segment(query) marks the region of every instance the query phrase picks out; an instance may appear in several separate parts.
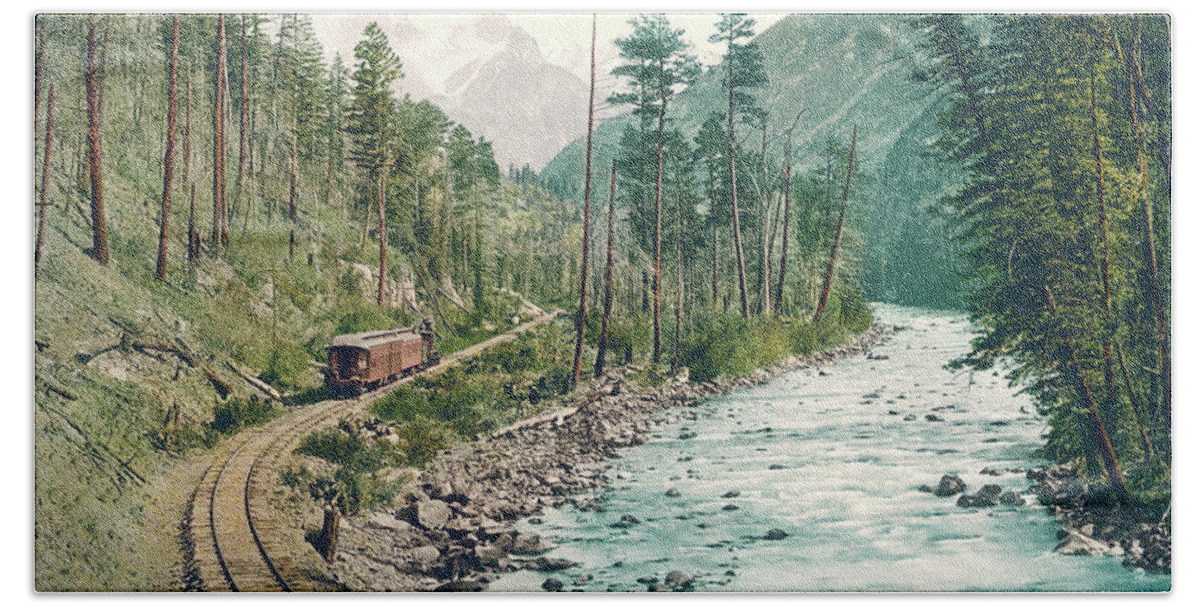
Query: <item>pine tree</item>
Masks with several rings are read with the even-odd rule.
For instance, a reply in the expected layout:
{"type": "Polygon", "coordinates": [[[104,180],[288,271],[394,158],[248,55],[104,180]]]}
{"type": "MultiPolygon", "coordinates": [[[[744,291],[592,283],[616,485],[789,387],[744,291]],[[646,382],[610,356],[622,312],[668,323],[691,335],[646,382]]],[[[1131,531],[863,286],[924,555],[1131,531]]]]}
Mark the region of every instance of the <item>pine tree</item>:
{"type": "Polygon", "coordinates": [[[400,62],[383,32],[373,21],[364,31],[363,38],[355,47],[356,66],[353,75],[353,98],[347,118],[348,128],[352,143],[351,157],[357,166],[367,172],[369,181],[374,185],[379,222],[380,260],[377,304],[382,306],[385,300],[387,236],[385,220],[385,198],[387,170],[394,157],[395,134],[394,129],[395,102],[391,92],[393,83],[403,76],[400,62]]]}
{"type": "Polygon", "coordinates": [[[661,276],[663,151],[668,105],[679,89],[693,82],[699,73],[699,65],[693,55],[687,53],[688,45],[683,39],[683,29],[672,29],[664,14],[642,16],[631,21],[634,31],[629,37],[615,41],[626,63],[612,70],[614,75],[628,78],[632,92],[614,94],[610,98],[611,103],[635,103],[635,114],[647,120],[653,115],[657,115],[656,164],[654,198],[653,283],[653,362],[658,363],[661,357],[661,276]]]}
{"type": "Polygon", "coordinates": [[[726,53],[723,59],[726,74],[725,87],[727,94],[727,129],[730,194],[733,220],[733,229],[742,314],[747,319],[750,314],[743,250],[738,195],[736,161],[737,153],[734,132],[735,116],[752,115],[755,108],[753,97],[747,93],[745,89],[765,86],[767,82],[760,51],[754,42],[738,43],[740,39],[753,38],[755,21],[737,13],[722,14],[722,20],[716,24],[718,32],[709,38],[710,42],[726,42],[726,53]]]}
{"type": "Polygon", "coordinates": [[[85,76],[88,128],[87,137],[88,159],[87,163],[91,194],[91,218],[93,242],[92,257],[102,265],[107,265],[109,260],[106,223],[103,196],[103,184],[101,166],[101,148],[100,127],[101,115],[100,92],[102,86],[96,63],[95,16],[89,16],[86,41],[87,55],[85,76]]]}
{"type": "Polygon", "coordinates": [[[180,16],[177,12],[173,19],[173,29],[169,62],[169,70],[166,144],[164,154],[163,190],[161,207],[159,245],[156,267],[156,278],[160,281],[166,281],[166,271],[172,180],[174,164],[174,153],[176,118],[176,90],[180,16]]]}

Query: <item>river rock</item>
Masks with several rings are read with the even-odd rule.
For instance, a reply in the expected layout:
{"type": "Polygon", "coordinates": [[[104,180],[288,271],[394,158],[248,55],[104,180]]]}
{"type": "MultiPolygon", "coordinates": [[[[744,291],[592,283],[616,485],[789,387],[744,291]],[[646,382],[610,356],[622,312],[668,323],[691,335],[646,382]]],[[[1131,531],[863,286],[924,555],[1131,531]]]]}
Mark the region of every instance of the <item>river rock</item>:
{"type": "Polygon", "coordinates": [[[480,581],[470,580],[458,580],[448,582],[440,585],[433,590],[436,592],[483,592],[486,588],[486,584],[480,581]]]}
{"type": "Polygon", "coordinates": [[[495,566],[506,556],[506,552],[498,546],[489,544],[478,544],[473,549],[474,557],[482,564],[488,566],[495,566]]]}
{"type": "Polygon", "coordinates": [[[406,509],[405,514],[407,521],[428,530],[440,528],[448,522],[452,514],[450,507],[443,501],[431,499],[415,502],[406,509]]]}
{"type": "Polygon", "coordinates": [[[676,489],[674,488],[673,488],[666,490],[665,495],[669,497],[676,497],[680,496],[680,492],[676,489]]]}
{"type": "Polygon", "coordinates": [[[435,547],[430,545],[424,545],[413,548],[409,554],[409,558],[422,565],[427,565],[437,560],[441,555],[439,550],[435,547]]]}
{"type": "Polygon", "coordinates": [[[549,577],[541,585],[542,589],[549,592],[557,592],[563,590],[563,582],[554,577],[549,577]]]}
{"type": "Polygon", "coordinates": [[[655,576],[643,576],[636,579],[636,582],[643,584],[653,584],[658,582],[660,580],[655,576]]]}
{"type": "Polygon", "coordinates": [[[593,580],[593,575],[589,574],[586,574],[576,577],[573,582],[573,585],[577,586],[581,586],[593,580]]]}
{"type": "Polygon", "coordinates": [[[999,496],[998,501],[1002,504],[1014,506],[1020,506],[1026,504],[1026,500],[1014,491],[1007,491],[999,496]]]}
{"type": "Polygon", "coordinates": [[[694,580],[692,576],[684,571],[676,570],[667,574],[664,580],[665,584],[673,590],[685,590],[691,588],[694,580]]]}
{"type": "Polygon", "coordinates": [[[395,534],[403,534],[407,533],[412,529],[412,525],[405,521],[398,519],[394,514],[379,512],[370,512],[365,519],[366,526],[383,530],[395,534]]]}
{"type": "Polygon", "coordinates": [[[1082,534],[1074,530],[1068,530],[1066,535],[1055,549],[1060,553],[1067,555],[1090,555],[1094,556],[1111,555],[1122,555],[1124,552],[1119,545],[1112,545],[1082,534]]]}
{"type": "Polygon", "coordinates": [[[627,514],[622,516],[618,522],[614,522],[610,527],[624,529],[629,528],[641,522],[637,517],[627,514]]]}
{"type": "Polygon", "coordinates": [[[740,491],[734,490],[730,490],[723,494],[721,498],[734,498],[740,496],[740,491]]]}
{"type": "Polygon", "coordinates": [[[513,539],[511,548],[509,552],[515,555],[535,555],[549,551],[554,545],[536,533],[530,532],[518,532],[513,539]]]}
{"type": "Polygon", "coordinates": [[[934,488],[933,493],[935,496],[944,497],[952,496],[965,491],[965,484],[959,477],[952,475],[945,475],[940,479],[936,488],[934,488]]]}
{"type": "Polygon", "coordinates": [[[776,528],[768,531],[765,536],[765,540],[781,540],[788,537],[790,534],[780,529],[776,528]]]}
{"type": "Polygon", "coordinates": [[[539,571],[546,572],[551,572],[565,570],[577,566],[578,563],[564,558],[546,557],[542,556],[537,558],[533,564],[534,568],[539,571]]]}

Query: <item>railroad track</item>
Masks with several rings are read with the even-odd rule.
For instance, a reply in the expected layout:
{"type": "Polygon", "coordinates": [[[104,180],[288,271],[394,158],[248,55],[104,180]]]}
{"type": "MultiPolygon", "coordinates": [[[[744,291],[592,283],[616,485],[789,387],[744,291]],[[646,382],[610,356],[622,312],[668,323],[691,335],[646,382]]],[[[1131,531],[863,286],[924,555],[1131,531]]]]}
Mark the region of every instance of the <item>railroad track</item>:
{"type": "MultiPolygon", "coordinates": [[[[192,496],[187,524],[191,537],[191,543],[184,542],[184,562],[191,565],[194,586],[207,591],[281,591],[304,590],[311,582],[295,575],[305,561],[313,556],[298,555],[288,549],[302,544],[288,541],[287,536],[299,533],[298,522],[280,522],[271,504],[271,488],[277,482],[273,472],[299,441],[311,431],[336,424],[342,418],[366,412],[375,401],[421,374],[415,374],[353,400],[328,400],[294,410],[260,427],[245,430],[227,441],[217,453],[192,496]]],[[[443,369],[469,358],[494,345],[512,340],[518,335],[561,314],[562,310],[556,310],[478,344],[446,356],[440,363],[422,372],[427,373],[443,369]]]]}

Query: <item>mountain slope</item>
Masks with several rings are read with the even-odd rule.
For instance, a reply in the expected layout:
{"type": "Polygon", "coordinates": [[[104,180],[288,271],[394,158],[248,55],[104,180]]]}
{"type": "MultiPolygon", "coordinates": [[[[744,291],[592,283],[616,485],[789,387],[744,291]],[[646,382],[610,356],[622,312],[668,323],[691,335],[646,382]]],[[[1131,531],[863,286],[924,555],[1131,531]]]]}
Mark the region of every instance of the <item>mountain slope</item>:
{"type": "MultiPolygon", "coordinates": [[[[819,153],[829,137],[848,145],[852,126],[858,125],[860,166],[876,179],[860,185],[861,207],[853,212],[864,238],[862,281],[869,297],[898,303],[942,307],[958,306],[958,280],[949,259],[944,226],[925,211],[959,182],[958,170],[925,155],[928,141],[934,136],[937,116],[947,101],[908,79],[918,61],[914,46],[915,33],[902,15],[855,15],[823,14],[788,16],[757,36],[771,85],[757,94],[761,106],[770,113],[768,154],[781,155],[784,144],[782,133],[800,111],[804,111],[794,135],[794,175],[816,167],[819,153]]],[[[711,67],[698,82],[678,97],[672,112],[674,125],[692,137],[706,116],[725,107],[721,70],[711,67]]],[[[550,162],[542,173],[543,182],[561,197],[582,199],[583,141],[577,139],[550,162]]],[[[594,166],[608,166],[628,117],[619,117],[599,125],[594,166]]],[[[739,139],[756,148],[761,134],[739,130],[739,139]]]]}

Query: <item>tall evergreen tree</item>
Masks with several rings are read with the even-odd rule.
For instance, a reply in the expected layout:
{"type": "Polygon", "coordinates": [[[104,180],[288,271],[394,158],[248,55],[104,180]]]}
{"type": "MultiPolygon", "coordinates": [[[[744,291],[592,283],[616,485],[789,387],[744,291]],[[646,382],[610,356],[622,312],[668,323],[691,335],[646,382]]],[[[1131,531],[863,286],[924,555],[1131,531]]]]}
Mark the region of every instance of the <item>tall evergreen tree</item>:
{"type": "Polygon", "coordinates": [[[374,186],[379,222],[380,256],[377,304],[383,305],[385,293],[387,238],[385,212],[386,169],[392,162],[396,137],[394,130],[396,106],[392,93],[393,84],[403,76],[400,62],[385,35],[376,23],[372,21],[363,32],[363,38],[355,47],[356,66],[352,78],[354,83],[353,98],[347,118],[348,128],[352,143],[351,158],[360,169],[366,171],[369,182],[374,186]]]}
{"type": "Polygon", "coordinates": [[[629,37],[615,41],[625,63],[613,69],[613,74],[628,79],[632,92],[613,94],[609,102],[635,104],[635,114],[646,120],[653,114],[657,117],[656,141],[655,145],[656,159],[654,209],[653,271],[653,345],[652,360],[656,363],[661,359],[661,279],[663,144],[669,102],[682,88],[693,82],[699,74],[699,65],[694,55],[688,53],[688,44],[682,39],[684,30],[671,28],[665,14],[641,15],[630,22],[635,29],[629,37]]]}

